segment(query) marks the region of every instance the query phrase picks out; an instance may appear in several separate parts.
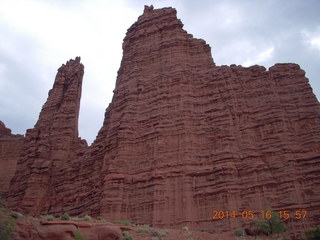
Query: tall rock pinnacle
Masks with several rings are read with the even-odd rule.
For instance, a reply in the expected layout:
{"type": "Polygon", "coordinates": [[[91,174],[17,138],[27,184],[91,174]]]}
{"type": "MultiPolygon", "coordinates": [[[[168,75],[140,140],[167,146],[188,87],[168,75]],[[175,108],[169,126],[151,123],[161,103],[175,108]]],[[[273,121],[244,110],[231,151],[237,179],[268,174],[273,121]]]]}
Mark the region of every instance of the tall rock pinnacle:
{"type": "MultiPolygon", "coordinates": [[[[78,138],[78,121],[82,84],[82,80],[84,72],[84,68],[80,61],[80,57],[76,57],[75,60],[69,60],[65,65],[63,64],[58,70],[53,87],[49,92],[47,101],[43,107],[36,125],[35,128],[43,128],[44,126],[47,128],[59,128],[59,131],[64,131],[69,139],[64,139],[64,142],[70,142],[73,140],[78,138]]],[[[68,147],[63,144],[62,147],[68,147]]]]}
{"type": "Polygon", "coordinates": [[[74,60],[70,60],[58,70],[53,87],[49,92],[47,101],[43,106],[38,121],[33,129],[28,129],[24,142],[20,160],[17,167],[17,172],[13,180],[12,189],[9,198],[9,204],[15,205],[18,201],[22,211],[26,213],[38,214],[44,209],[48,210],[50,206],[50,200],[56,189],[55,181],[61,171],[67,167],[70,162],[70,159],[74,159],[76,149],[79,142],[78,137],[78,120],[84,67],[80,62],[80,56],[74,60]]]}

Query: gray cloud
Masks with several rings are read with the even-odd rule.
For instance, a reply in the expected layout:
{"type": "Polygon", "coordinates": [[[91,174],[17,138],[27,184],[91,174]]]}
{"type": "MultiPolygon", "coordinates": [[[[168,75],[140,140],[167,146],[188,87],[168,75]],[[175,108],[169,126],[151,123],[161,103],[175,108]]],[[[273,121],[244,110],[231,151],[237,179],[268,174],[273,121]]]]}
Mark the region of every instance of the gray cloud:
{"type": "Polygon", "coordinates": [[[320,99],[320,83],[319,79],[320,53],[320,44],[316,47],[308,44],[303,32],[308,32],[312,33],[320,39],[320,2],[316,0],[288,0],[278,1],[274,0],[262,1],[240,0],[242,1],[211,1],[183,1],[184,6],[183,11],[180,16],[185,24],[185,28],[195,36],[206,40],[212,48],[213,57],[217,65],[243,64],[249,60],[257,60],[259,54],[273,47],[272,55],[263,61],[256,63],[268,67],[280,62],[293,62],[299,64],[306,72],[315,93],[320,99]]]}

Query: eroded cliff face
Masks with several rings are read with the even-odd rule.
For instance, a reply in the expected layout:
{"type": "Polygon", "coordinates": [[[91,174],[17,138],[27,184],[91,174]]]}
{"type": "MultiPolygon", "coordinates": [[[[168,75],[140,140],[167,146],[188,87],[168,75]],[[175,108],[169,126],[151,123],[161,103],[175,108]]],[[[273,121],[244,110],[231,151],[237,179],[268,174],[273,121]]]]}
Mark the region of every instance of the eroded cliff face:
{"type": "Polygon", "coordinates": [[[229,231],[249,222],[240,218],[212,221],[212,210],[235,211],[239,214],[244,210],[258,212],[268,209],[287,210],[292,214],[289,221],[295,232],[320,222],[320,105],[314,95],[303,70],[296,64],[277,64],[268,70],[260,66],[246,68],[239,66],[216,66],[211,56],[210,47],[202,40],[196,39],[182,29],[182,22],[176,18],[176,10],[171,8],[157,9],[146,7],[142,16],[129,28],[123,44],[123,55],[112,102],[106,110],[104,123],[94,143],[89,147],[78,139],[77,125],[83,68],[78,59],[70,61],[59,70],[55,83],[43,108],[35,128],[27,132],[9,200],[11,207],[31,214],[60,213],[101,215],[110,220],[130,220],[136,223],[170,227],[188,226],[192,228],[221,231],[229,231]],[[296,210],[308,210],[308,217],[302,220],[293,219],[296,210]]]}
{"type": "Polygon", "coordinates": [[[233,219],[225,219],[211,222],[212,210],[235,211],[250,210],[258,213],[271,207],[277,210],[306,210],[310,213],[307,220],[290,220],[293,225],[311,224],[318,221],[319,213],[314,209],[319,209],[320,116],[320,107],[305,76],[305,72],[295,64],[278,64],[267,70],[259,65],[246,68],[236,65],[216,67],[211,57],[210,48],[203,40],[195,39],[184,31],[181,23],[176,17],[176,11],[171,8],[156,10],[147,7],[144,13],[128,31],[123,44],[124,53],[117,80],[114,98],[106,113],[106,119],[95,144],[100,146],[104,153],[103,164],[105,170],[101,206],[101,213],[119,219],[130,219],[136,222],[165,226],[190,225],[195,228],[218,229],[222,231],[238,227],[240,222],[233,219]]]}
{"type": "Polygon", "coordinates": [[[23,140],[23,136],[19,135],[11,134],[11,130],[5,126],[5,124],[0,120],[0,187],[0,195],[6,196],[8,192],[11,180],[15,172],[17,163],[19,156],[23,140]]]}

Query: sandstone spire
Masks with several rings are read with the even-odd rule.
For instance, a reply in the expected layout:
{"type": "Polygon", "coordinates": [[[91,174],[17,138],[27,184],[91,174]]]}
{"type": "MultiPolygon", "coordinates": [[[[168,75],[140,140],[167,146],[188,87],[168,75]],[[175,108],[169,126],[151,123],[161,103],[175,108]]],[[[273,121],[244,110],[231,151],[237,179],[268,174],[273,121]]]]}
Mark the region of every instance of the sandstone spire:
{"type": "Polygon", "coordinates": [[[74,60],[70,60],[59,68],[52,88],[49,92],[47,101],[43,106],[38,120],[34,128],[27,130],[20,161],[18,161],[17,172],[12,182],[11,191],[8,203],[13,206],[18,205],[21,211],[32,214],[38,214],[44,209],[48,210],[51,203],[52,194],[56,192],[55,179],[68,165],[74,156],[78,142],[78,121],[82,82],[84,68],[80,61],[80,56],[74,60]]]}

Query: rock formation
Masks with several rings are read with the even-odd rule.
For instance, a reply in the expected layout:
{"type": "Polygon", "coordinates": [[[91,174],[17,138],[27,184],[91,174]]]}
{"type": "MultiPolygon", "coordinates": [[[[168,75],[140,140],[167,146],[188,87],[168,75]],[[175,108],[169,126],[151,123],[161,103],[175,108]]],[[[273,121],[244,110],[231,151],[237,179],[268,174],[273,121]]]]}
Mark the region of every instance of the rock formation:
{"type": "Polygon", "coordinates": [[[49,91],[47,101],[42,108],[38,121],[33,129],[28,129],[23,144],[20,159],[17,166],[17,170],[12,182],[9,199],[9,206],[17,206],[26,214],[38,214],[49,211],[52,207],[56,205],[56,200],[61,206],[65,204],[68,198],[59,196],[59,191],[63,192],[65,188],[70,189],[73,184],[73,179],[69,179],[70,175],[68,172],[73,170],[72,165],[74,159],[77,163],[82,153],[88,146],[78,138],[78,119],[80,103],[82,80],[84,69],[79,57],[69,61],[59,69],[52,90],[49,91]]]}
{"type": "Polygon", "coordinates": [[[286,221],[297,231],[320,222],[320,105],[314,95],[303,70],[296,64],[277,64],[267,70],[257,65],[247,68],[239,66],[216,66],[211,56],[210,47],[202,40],[194,38],[185,31],[173,8],[155,9],[146,6],[143,14],[128,30],[123,45],[123,57],[119,71],[112,101],[106,111],[104,123],[94,143],[89,147],[78,136],[77,125],[83,68],[78,57],[59,69],[55,82],[34,129],[27,131],[16,173],[13,179],[9,199],[10,207],[29,214],[60,214],[65,211],[72,215],[85,214],[100,215],[113,220],[130,220],[136,223],[170,227],[188,226],[195,229],[213,230],[222,232],[249,225],[250,220],[241,218],[242,210],[252,211],[258,216],[259,212],[270,208],[289,211],[291,217],[286,221]],[[212,220],[214,210],[237,211],[237,219],[212,220]],[[308,210],[307,217],[299,220],[294,218],[295,211],[308,210]]]}
{"type": "Polygon", "coordinates": [[[17,135],[11,134],[11,130],[5,126],[5,124],[0,120],[0,187],[0,195],[6,196],[10,186],[10,182],[15,172],[17,163],[23,140],[23,135],[17,135]]]}
{"type": "Polygon", "coordinates": [[[0,122],[0,135],[1,137],[11,135],[11,129],[7,128],[3,122],[1,120],[0,122]]]}
{"type": "Polygon", "coordinates": [[[16,235],[16,239],[39,240],[45,239],[56,240],[73,240],[75,235],[76,231],[80,232],[82,236],[87,237],[84,239],[97,240],[123,240],[122,232],[120,227],[110,223],[95,222],[95,223],[84,222],[74,221],[46,221],[42,220],[18,218],[16,224],[15,231],[16,235]]]}

